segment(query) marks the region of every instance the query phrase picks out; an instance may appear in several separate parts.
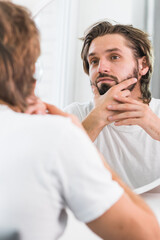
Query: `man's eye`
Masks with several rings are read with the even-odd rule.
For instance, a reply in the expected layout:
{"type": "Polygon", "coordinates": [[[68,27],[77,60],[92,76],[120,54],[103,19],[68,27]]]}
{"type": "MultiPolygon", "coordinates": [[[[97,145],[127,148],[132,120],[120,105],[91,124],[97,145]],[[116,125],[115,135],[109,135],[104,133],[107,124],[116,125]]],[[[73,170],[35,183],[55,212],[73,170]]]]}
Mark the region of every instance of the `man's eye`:
{"type": "Polygon", "coordinates": [[[98,60],[96,59],[94,59],[89,62],[91,63],[89,64],[94,65],[98,63],[98,60]]]}
{"type": "Polygon", "coordinates": [[[112,61],[113,60],[116,60],[120,58],[119,56],[115,55],[111,56],[112,61]]]}

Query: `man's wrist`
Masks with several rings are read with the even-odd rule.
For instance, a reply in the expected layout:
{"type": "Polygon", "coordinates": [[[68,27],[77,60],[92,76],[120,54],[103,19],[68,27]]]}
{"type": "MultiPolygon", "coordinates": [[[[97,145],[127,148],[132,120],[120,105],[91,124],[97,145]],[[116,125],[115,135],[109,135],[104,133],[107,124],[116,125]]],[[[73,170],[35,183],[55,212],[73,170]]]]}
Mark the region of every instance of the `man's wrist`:
{"type": "Polygon", "coordinates": [[[100,116],[99,118],[99,115],[93,110],[94,111],[90,112],[88,116],[83,120],[82,124],[92,141],[96,141],[95,140],[104,127],[107,125],[104,121],[103,122],[100,116]]]}

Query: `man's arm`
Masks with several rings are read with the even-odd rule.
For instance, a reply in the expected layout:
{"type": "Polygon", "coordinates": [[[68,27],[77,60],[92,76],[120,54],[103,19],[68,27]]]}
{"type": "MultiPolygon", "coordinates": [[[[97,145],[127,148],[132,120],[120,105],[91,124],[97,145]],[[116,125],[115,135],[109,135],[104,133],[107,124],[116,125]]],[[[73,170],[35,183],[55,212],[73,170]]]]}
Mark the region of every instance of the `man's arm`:
{"type": "Polygon", "coordinates": [[[141,102],[133,99],[129,97],[125,98],[120,96],[114,96],[114,100],[115,98],[119,103],[120,104],[116,104],[107,106],[108,110],[112,110],[113,112],[113,116],[109,116],[108,119],[111,122],[115,122],[115,125],[119,126],[122,125],[138,125],[144,129],[153,139],[158,140],[160,141],[160,118],[154,113],[153,112],[148,105],[141,102]],[[114,115],[115,111],[120,114],[118,114],[114,115]]]}
{"type": "Polygon", "coordinates": [[[148,214],[133,203],[129,197],[128,198],[127,194],[123,194],[123,196],[107,211],[100,217],[97,219],[87,224],[90,229],[103,239],[106,240],[110,239],[115,240],[152,240],[159,240],[160,238],[160,230],[157,222],[154,217],[148,214]]]}
{"type": "Polygon", "coordinates": [[[111,104],[116,104],[117,102],[118,101],[113,98],[114,95],[119,95],[124,97],[128,97],[130,95],[130,91],[128,90],[123,90],[137,81],[137,80],[133,78],[128,80],[127,80],[113,87],[103,95],[100,95],[97,88],[93,85],[94,101],[95,106],[94,108],[83,121],[82,124],[92,141],[94,141],[97,137],[101,131],[106,125],[110,124],[108,117],[117,113],[118,112],[111,111],[106,107],[111,104]]]}
{"type": "Polygon", "coordinates": [[[133,193],[119,178],[109,167],[106,162],[101,156],[103,162],[106,167],[112,174],[112,179],[118,182],[119,185],[124,189],[124,193],[120,199],[107,211],[100,217],[93,221],[87,223],[88,227],[103,239],[122,240],[136,240],[160,240],[160,228],[156,219],[154,215],[150,209],[141,198],[133,193]]]}

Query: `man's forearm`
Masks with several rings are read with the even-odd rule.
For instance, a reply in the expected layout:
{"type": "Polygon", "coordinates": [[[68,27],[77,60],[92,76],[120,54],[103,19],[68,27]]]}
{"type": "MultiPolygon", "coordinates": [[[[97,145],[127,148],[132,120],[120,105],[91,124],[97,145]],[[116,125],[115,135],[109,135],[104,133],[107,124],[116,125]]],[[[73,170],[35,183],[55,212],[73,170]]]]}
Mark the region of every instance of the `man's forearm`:
{"type": "Polygon", "coordinates": [[[96,139],[103,128],[100,128],[94,127],[94,123],[93,125],[91,120],[90,122],[90,120],[86,118],[82,123],[83,126],[87,133],[89,137],[92,141],[93,143],[95,140],[96,139]]]}
{"type": "Polygon", "coordinates": [[[145,125],[146,124],[142,124],[142,128],[154,139],[160,141],[160,118],[153,113],[151,114],[155,116],[150,119],[147,119],[147,124],[145,125]]]}
{"type": "Polygon", "coordinates": [[[95,114],[95,110],[94,110],[92,111],[91,111],[87,117],[82,121],[82,124],[88,135],[92,141],[93,143],[97,137],[102,130],[109,122],[110,121],[105,122],[102,120],[100,116],[96,113],[95,114]]]}

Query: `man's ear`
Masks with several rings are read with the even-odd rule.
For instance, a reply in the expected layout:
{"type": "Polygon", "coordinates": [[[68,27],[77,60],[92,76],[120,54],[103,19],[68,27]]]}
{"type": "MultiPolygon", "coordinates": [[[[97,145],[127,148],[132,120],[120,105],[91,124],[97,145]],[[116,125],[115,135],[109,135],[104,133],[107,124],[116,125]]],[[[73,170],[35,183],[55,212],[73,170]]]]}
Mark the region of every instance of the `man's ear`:
{"type": "Polygon", "coordinates": [[[139,67],[139,74],[142,76],[146,74],[148,72],[149,68],[147,61],[145,56],[141,57],[143,58],[138,59],[139,67]]]}

